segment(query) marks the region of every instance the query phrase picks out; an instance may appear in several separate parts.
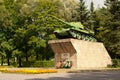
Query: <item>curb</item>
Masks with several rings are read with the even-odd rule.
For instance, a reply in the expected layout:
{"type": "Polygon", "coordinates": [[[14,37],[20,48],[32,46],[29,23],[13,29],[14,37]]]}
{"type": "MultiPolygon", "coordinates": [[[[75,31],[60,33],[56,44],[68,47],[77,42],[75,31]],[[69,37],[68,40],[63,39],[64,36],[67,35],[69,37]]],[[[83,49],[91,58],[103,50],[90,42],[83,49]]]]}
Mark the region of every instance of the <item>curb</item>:
{"type": "Polygon", "coordinates": [[[112,71],[120,71],[120,68],[103,68],[101,69],[57,69],[58,73],[74,73],[87,72],[99,72],[112,71]]]}
{"type": "Polygon", "coordinates": [[[89,70],[91,69],[85,70],[70,70],[66,72],[69,73],[74,73],[87,72],[99,72],[112,71],[120,71],[120,68],[115,68],[111,69],[113,68],[109,68],[107,69],[95,69],[89,70]]]}

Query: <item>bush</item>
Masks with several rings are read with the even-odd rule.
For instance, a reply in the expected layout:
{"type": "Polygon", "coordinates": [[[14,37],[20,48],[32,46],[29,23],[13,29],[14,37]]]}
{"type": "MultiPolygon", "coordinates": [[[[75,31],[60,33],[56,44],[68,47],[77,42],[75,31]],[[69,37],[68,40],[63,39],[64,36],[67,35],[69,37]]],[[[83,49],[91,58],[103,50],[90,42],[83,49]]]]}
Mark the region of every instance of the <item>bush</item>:
{"type": "Polygon", "coordinates": [[[28,62],[22,62],[22,67],[54,67],[54,61],[30,61],[28,62]]]}
{"type": "Polygon", "coordinates": [[[120,67],[120,59],[113,59],[112,62],[113,63],[112,67],[116,67],[114,68],[119,67],[120,67]]]}

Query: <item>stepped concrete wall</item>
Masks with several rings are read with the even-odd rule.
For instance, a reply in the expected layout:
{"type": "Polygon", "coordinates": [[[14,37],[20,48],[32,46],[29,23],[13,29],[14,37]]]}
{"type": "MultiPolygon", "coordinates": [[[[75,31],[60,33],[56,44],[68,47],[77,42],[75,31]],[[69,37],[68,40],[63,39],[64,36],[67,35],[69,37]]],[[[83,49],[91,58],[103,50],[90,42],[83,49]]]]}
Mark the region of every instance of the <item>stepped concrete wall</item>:
{"type": "Polygon", "coordinates": [[[75,39],[61,39],[59,40],[53,40],[49,41],[49,43],[52,49],[55,54],[55,66],[56,66],[58,62],[63,61],[72,61],[72,67],[70,67],[76,69],[85,68],[101,68],[109,66],[107,65],[112,65],[111,59],[108,53],[103,44],[103,43],[96,42],[92,42],[86,41],[75,39]]]}

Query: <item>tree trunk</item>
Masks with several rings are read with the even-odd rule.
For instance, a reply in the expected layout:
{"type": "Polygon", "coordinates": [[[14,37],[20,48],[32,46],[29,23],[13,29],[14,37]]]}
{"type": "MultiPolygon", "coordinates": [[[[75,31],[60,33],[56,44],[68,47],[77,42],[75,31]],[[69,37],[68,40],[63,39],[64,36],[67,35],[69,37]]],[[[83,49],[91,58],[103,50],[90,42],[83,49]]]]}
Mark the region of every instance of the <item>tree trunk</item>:
{"type": "Polygon", "coordinates": [[[18,60],[19,67],[22,67],[22,63],[21,65],[22,61],[20,57],[18,60]]]}
{"type": "Polygon", "coordinates": [[[3,56],[1,56],[1,66],[3,66],[4,60],[3,61],[3,56]]]}
{"type": "Polygon", "coordinates": [[[8,66],[10,66],[10,60],[8,56],[7,61],[8,66]]]}
{"type": "Polygon", "coordinates": [[[26,51],[25,60],[26,58],[26,62],[28,62],[28,55],[26,51]]]}
{"type": "Polygon", "coordinates": [[[26,62],[28,62],[28,58],[27,47],[27,43],[26,42],[28,41],[25,42],[26,46],[25,44],[25,56],[26,62]]]}
{"type": "Polygon", "coordinates": [[[10,61],[12,52],[8,50],[7,51],[7,63],[9,67],[10,65],[10,61]]]}

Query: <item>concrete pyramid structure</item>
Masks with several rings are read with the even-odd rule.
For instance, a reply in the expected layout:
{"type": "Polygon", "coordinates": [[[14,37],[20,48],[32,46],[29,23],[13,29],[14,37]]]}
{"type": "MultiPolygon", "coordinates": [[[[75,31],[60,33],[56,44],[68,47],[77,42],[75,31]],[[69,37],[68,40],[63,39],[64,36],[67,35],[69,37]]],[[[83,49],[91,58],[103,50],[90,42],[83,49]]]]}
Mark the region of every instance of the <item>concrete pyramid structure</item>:
{"type": "Polygon", "coordinates": [[[72,67],[70,68],[74,69],[89,68],[102,68],[106,67],[110,65],[112,65],[111,59],[108,53],[103,44],[104,43],[96,42],[92,42],[86,41],[75,39],[62,39],[58,40],[52,40],[48,42],[52,49],[55,54],[55,66],[61,61],[72,61],[72,67]]]}

